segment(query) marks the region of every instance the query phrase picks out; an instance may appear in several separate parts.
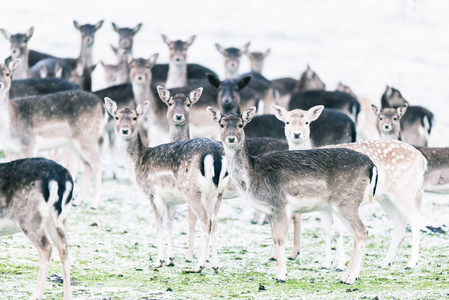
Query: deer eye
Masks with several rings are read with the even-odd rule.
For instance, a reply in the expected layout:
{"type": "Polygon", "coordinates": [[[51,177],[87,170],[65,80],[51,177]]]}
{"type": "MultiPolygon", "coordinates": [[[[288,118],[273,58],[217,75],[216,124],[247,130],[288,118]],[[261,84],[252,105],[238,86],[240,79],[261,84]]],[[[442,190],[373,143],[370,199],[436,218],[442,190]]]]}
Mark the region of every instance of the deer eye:
{"type": "Polygon", "coordinates": [[[397,118],[393,118],[394,121],[397,121],[397,118]]]}
{"type": "Polygon", "coordinates": [[[133,117],[133,121],[136,121],[137,119],[137,117],[133,117]]]}
{"type": "Polygon", "coordinates": [[[4,75],[6,76],[10,76],[10,73],[9,72],[4,75]]]}
{"type": "Polygon", "coordinates": [[[187,104],[187,107],[191,107],[191,104],[187,104]]]}
{"type": "Polygon", "coordinates": [[[224,128],[224,124],[220,124],[220,127],[223,128],[224,128]]]}
{"type": "Polygon", "coordinates": [[[287,122],[284,123],[288,125],[291,123],[287,121],[287,122]]]}
{"type": "Polygon", "coordinates": [[[308,123],[310,122],[305,122],[306,125],[310,124],[308,123]]]}
{"type": "Polygon", "coordinates": [[[119,117],[115,117],[116,120],[119,120],[119,117]]]}
{"type": "Polygon", "coordinates": [[[384,119],[382,117],[378,117],[380,118],[378,119],[382,121],[384,119]]]}
{"type": "Polygon", "coordinates": [[[243,124],[239,124],[238,126],[239,128],[243,128],[243,124]]]}

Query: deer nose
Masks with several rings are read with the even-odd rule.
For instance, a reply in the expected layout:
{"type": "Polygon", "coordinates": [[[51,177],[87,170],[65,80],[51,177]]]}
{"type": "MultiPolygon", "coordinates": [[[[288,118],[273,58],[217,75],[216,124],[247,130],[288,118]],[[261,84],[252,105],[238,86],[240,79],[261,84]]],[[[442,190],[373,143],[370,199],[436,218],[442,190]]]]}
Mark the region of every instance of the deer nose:
{"type": "Polygon", "coordinates": [[[223,99],[223,103],[225,104],[229,104],[233,101],[232,100],[230,97],[226,97],[223,99]]]}
{"type": "Polygon", "coordinates": [[[126,135],[131,131],[128,129],[123,129],[121,130],[122,134],[126,135]]]}
{"type": "Polygon", "coordinates": [[[12,49],[12,54],[17,54],[18,52],[18,50],[14,49],[13,51],[12,49]]]}
{"type": "Polygon", "coordinates": [[[229,137],[227,138],[229,143],[234,143],[236,139],[235,137],[229,137]]]}
{"type": "Polygon", "coordinates": [[[299,139],[301,135],[301,133],[293,133],[293,135],[295,139],[299,139]]]}
{"type": "Polygon", "coordinates": [[[390,129],[390,125],[384,125],[384,129],[389,130],[390,129]]]}
{"type": "Polygon", "coordinates": [[[174,116],[176,117],[176,120],[180,121],[178,120],[182,120],[183,116],[184,115],[178,115],[180,114],[174,116]]]}
{"type": "Polygon", "coordinates": [[[181,60],[178,56],[175,60],[178,62],[182,61],[181,60]]]}

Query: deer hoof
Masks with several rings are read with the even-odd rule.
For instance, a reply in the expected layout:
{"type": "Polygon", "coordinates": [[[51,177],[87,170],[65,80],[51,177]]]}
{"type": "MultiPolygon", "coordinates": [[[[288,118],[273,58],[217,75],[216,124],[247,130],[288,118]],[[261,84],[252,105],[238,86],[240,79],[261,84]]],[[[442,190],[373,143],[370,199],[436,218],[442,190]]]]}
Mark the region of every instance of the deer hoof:
{"type": "Polygon", "coordinates": [[[174,257],[170,257],[168,260],[167,266],[171,266],[170,267],[175,265],[174,262],[174,257]]]}
{"type": "Polygon", "coordinates": [[[219,270],[219,267],[212,267],[213,270],[215,274],[217,274],[219,270]]]}
{"type": "Polygon", "coordinates": [[[271,257],[267,260],[271,261],[275,261],[278,260],[274,257],[271,257]]]}
{"type": "Polygon", "coordinates": [[[343,272],[345,270],[338,268],[335,270],[338,272],[343,272]]]}
{"type": "Polygon", "coordinates": [[[195,269],[182,269],[182,273],[201,273],[202,271],[205,267],[204,266],[200,266],[195,269]]]}
{"type": "Polygon", "coordinates": [[[276,278],[274,278],[275,282],[278,283],[285,283],[285,280],[280,279],[276,278]]]}

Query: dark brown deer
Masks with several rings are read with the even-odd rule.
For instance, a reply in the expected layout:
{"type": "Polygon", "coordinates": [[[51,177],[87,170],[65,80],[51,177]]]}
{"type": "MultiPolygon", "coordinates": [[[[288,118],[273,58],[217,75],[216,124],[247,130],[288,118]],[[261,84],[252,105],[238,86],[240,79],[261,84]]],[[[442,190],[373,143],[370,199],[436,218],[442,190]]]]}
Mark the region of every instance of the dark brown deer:
{"type": "Polygon", "coordinates": [[[0,222],[0,237],[20,232],[24,233],[37,249],[39,253],[39,268],[36,287],[30,299],[43,299],[45,284],[47,279],[52,249],[51,240],[56,247],[61,261],[63,272],[64,299],[72,299],[70,283],[70,263],[65,230],[66,220],[71,207],[74,184],[71,175],[66,169],[54,162],[43,158],[28,158],[0,164],[0,222]]]}
{"type": "Polygon", "coordinates": [[[228,162],[228,171],[232,179],[244,197],[250,201],[258,210],[268,214],[274,243],[276,248],[277,266],[276,280],[283,283],[286,279],[285,242],[292,212],[297,213],[309,212],[316,210],[331,210],[338,215],[355,234],[353,251],[346,271],[341,279],[343,283],[351,284],[355,282],[359,275],[364,246],[368,232],[360,218],[358,208],[363,201],[374,195],[377,178],[377,169],[369,158],[355,151],[344,149],[325,149],[301,151],[281,151],[254,157],[249,156],[245,141],[245,134],[243,128],[251,120],[255,113],[255,107],[245,110],[241,116],[233,113],[222,116],[218,110],[209,107],[208,110],[212,120],[221,127],[221,137],[228,162]]]}

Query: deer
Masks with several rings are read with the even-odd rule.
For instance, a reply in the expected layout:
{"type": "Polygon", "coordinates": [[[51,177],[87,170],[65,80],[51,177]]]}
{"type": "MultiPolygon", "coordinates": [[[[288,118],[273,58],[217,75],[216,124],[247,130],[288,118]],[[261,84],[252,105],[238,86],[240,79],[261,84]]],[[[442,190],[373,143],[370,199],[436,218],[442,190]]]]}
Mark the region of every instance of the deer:
{"type": "MultiPolygon", "coordinates": [[[[424,183],[423,188],[425,191],[437,193],[449,193],[449,147],[432,147],[414,146],[424,156],[427,161],[427,169],[424,175],[424,183]]],[[[384,139],[401,140],[401,119],[405,114],[408,107],[407,103],[395,108],[386,108],[379,110],[376,106],[372,105],[373,112],[378,116],[379,124],[379,129],[381,133],[381,138],[384,139]]]]}
{"type": "Polygon", "coordinates": [[[126,61],[119,62],[118,64],[106,64],[102,61],[100,61],[100,65],[103,67],[104,73],[104,77],[106,84],[106,88],[118,85],[129,82],[129,72],[127,63],[127,59],[126,61]]]}
{"type": "Polygon", "coordinates": [[[162,35],[162,38],[165,44],[169,47],[170,51],[170,56],[168,72],[167,76],[167,80],[164,86],[168,89],[187,86],[187,51],[194,41],[197,36],[193,35],[185,41],[179,40],[173,41],[169,39],[166,35],[162,35]]]}
{"type": "Polygon", "coordinates": [[[42,158],[27,158],[0,164],[0,221],[0,241],[2,236],[8,236],[22,231],[39,252],[39,269],[37,277],[37,284],[30,299],[43,299],[46,279],[48,273],[52,249],[51,240],[57,248],[63,271],[63,277],[64,299],[72,299],[70,283],[70,265],[68,247],[66,236],[66,220],[71,208],[74,183],[70,174],[65,168],[53,161],[42,158]]]}
{"type": "Polygon", "coordinates": [[[352,95],[360,104],[360,111],[357,118],[357,122],[356,126],[357,132],[357,141],[373,140],[380,139],[380,134],[378,130],[378,123],[377,118],[372,112],[371,103],[368,99],[364,98],[357,97],[350,87],[339,82],[336,90],[341,92],[345,92],[352,95]]]}
{"type": "Polygon", "coordinates": [[[49,94],[51,93],[69,90],[79,90],[80,88],[78,85],[59,78],[50,77],[48,78],[34,78],[18,80],[14,80],[11,82],[11,86],[9,94],[10,99],[12,99],[30,96],[39,95],[49,94]]]}
{"type": "MultiPolygon", "coordinates": [[[[397,249],[404,236],[407,222],[411,223],[412,233],[412,254],[406,268],[414,268],[418,262],[419,256],[419,235],[422,224],[422,219],[419,212],[422,196],[422,190],[424,175],[427,165],[427,161],[421,153],[408,144],[391,140],[371,141],[337,145],[325,147],[335,147],[351,149],[366,155],[373,161],[378,170],[379,178],[374,198],[380,205],[393,223],[394,229],[391,242],[386,257],[379,266],[386,267],[392,263],[397,249]]],[[[301,150],[305,144],[296,139],[295,133],[301,132],[305,139],[309,139],[307,135],[310,124],[306,124],[307,117],[299,118],[296,110],[288,112],[281,107],[273,107],[278,117],[284,120],[286,125],[285,130],[290,150],[301,150]]],[[[332,214],[322,214],[326,244],[326,258],[330,259],[330,227],[332,220],[332,214]]],[[[339,252],[338,269],[344,268],[344,254],[342,250],[341,231],[337,229],[337,252],[339,252]]],[[[294,235],[294,239],[299,239],[298,235],[300,226],[294,235]]],[[[327,263],[331,261],[326,259],[327,263]]]]}
{"type": "MultiPolygon", "coordinates": [[[[172,96],[169,90],[161,86],[157,86],[158,93],[160,98],[167,106],[167,118],[169,125],[169,142],[183,142],[190,139],[190,131],[189,127],[190,111],[191,106],[197,102],[200,98],[203,90],[201,87],[190,92],[188,96],[181,93],[178,93],[172,96]]],[[[194,245],[194,234],[196,222],[196,217],[192,210],[189,209],[189,242],[188,253],[185,260],[189,262],[193,261],[194,245]]]]}
{"type": "Polygon", "coordinates": [[[13,60],[20,60],[19,64],[16,68],[12,75],[13,79],[26,79],[32,77],[32,73],[29,69],[28,60],[29,54],[28,43],[34,32],[34,27],[30,27],[25,33],[10,34],[6,29],[0,29],[5,38],[10,41],[10,48],[11,54],[10,58],[13,60]]]}
{"type": "Polygon", "coordinates": [[[251,71],[251,72],[255,72],[262,73],[262,72],[264,65],[264,61],[265,59],[269,54],[271,50],[269,47],[265,52],[256,51],[248,52],[247,50],[246,54],[248,55],[250,61],[251,71]]]}
{"type": "Polygon", "coordinates": [[[297,108],[305,110],[317,105],[323,105],[327,108],[338,110],[346,114],[357,124],[357,118],[360,111],[360,104],[355,97],[348,93],[337,91],[328,91],[324,90],[325,85],[320,84],[321,80],[315,72],[309,68],[303,73],[295,91],[293,92],[286,108],[289,110],[297,109],[297,108]]]}
{"type": "Polygon", "coordinates": [[[225,48],[218,44],[216,46],[217,50],[224,56],[225,60],[225,80],[230,79],[239,80],[245,77],[249,76],[253,77],[249,83],[249,87],[258,94],[260,99],[263,100],[260,103],[260,107],[259,111],[266,113],[264,114],[270,113],[269,106],[275,102],[274,93],[271,82],[267,79],[259,72],[253,72],[245,73],[239,76],[238,70],[240,65],[240,61],[241,55],[247,52],[250,43],[248,43],[239,49],[234,47],[225,48]]]}
{"type": "Polygon", "coordinates": [[[66,147],[77,157],[83,161],[85,169],[79,195],[73,204],[78,205],[86,198],[88,185],[93,170],[94,176],[94,195],[91,205],[92,210],[97,208],[101,198],[101,184],[102,180],[101,163],[98,146],[99,141],[102,134],[106,116],[101,100],[93,94],[80,90],[72,90],[44,95],[32,96],[10,100],[9,93],[11,85],[11,75],[13,71],[20,62],[14,59],[8,66],[0,64],[0,112],[1,116],[0,127],[0,138],[6,153],[18,158],[35,157],[39,150],[49,150],[61,147],[66,147]]]}
{"type": "Polygon", "coordinates": [[[325,83],[321,79],[316,72],[307,65],[306,70],[301,73],[299,80],[290,77],[286,77],[272,80],[272,85],[278,94],[278,98],[277,105],[287,108],[289,102],[292,94],[304,91],[313,90],[325,90],[325,83]]]}
{"type": "Polygon", "coordinates": [[[167,231],[167,266],[174,266],[174,257],[172,241],[172,224],[176,210],[176,205],[187,202],[189,208],[200,222],[203,232],[203,237],[201,250],[197,265],[194,269],[183,269],[184,273],[200,273],[205,267],[210,241],[212,248],[212,265],[215,272],[219,270],[216,243],[217,215],[225,188],[229,178],[226,169],[226,163],[221,143],[207,139],[192,139],[182,142],[177,142],[159,145],[153,148],[148,148],[143,145],[138,128],[139,119],[146,113],[150,106],[148,101],[138,104],[136,108],[127,106],[118,108],[114,101],[106,97],[105,102],[107,110],[115,120],[114,128],[119,142],[119,147],[122,158],[133,179],[140,187],[148,197],[154,210],[158,240],[158,254],[155,268],[161,267],[164,263],[163,239],[164,235],[163,225],[165,224],[167,231]]]}
{"type": "Polygon", "coordinates": [[[421,106],[411,106],[398,90],[387,85],[386,89],[381,98],[381,108],[397,108],[402,105],[407,104],[408,106],[405,114],[401,119],[401,136],[404,140],[406,142],[413,145],[427,147],[428,143],[428,139],[431,132],[434,118],[433,113],[427,109],[421,106]]]}
{"type": "Polygon", "coordinates": [[[254,207],[268,215],[273,239],[275,245],[277,261],[276,282],[285,282],[286,277],[285,248],[285,241],[292,213],[303,213],[318,210],[331,210],[338,215],[347,226],[353,230],[355,236],[353,249],[348,267],[341,279],[342,283],[353,284],[359,276],[364,246],[368,232],[359,215],[358,208],[361,203],[374,195],[377,178],[377,168],[368,157],[360,153],[346,149],[319,149],[300,151],[280,151],[258,156],[249,156],[245,141],[244,125],[250,122],[256,111],[255,107],[247,109],[240,115],[233,113],[222,115],[216,108],[208,107],[208,111],[212,120],[220,127],[221,140],[228,163],[228,171],[232,180],[242,194],[254,207]]]}
{"type": "Polygon", "coordinates": [[[132,57],[133,43],[134,37],[140,30],[142,26],[142,23],[140,23],[133,28],[123,27],[118,27],[113,21],[112,24],[114,31],[118,33],[119,37],[118,47],[117,48],[111,45],[113,51],[116,53],[118,61],[117,62],[119,63],[127,60],[129,56],[132,57]]]}

